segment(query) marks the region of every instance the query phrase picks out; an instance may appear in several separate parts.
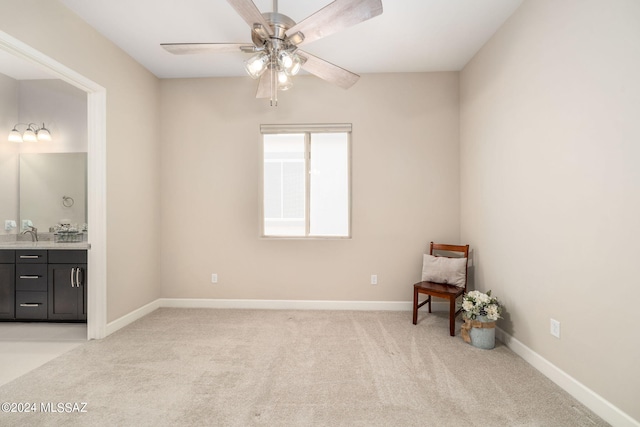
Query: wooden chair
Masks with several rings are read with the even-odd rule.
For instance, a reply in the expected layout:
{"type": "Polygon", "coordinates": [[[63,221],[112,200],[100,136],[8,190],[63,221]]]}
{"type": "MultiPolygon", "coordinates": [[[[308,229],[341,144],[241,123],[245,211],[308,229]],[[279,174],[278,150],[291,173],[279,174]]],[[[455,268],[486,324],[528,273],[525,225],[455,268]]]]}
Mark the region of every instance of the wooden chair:
{"type": "Polygon", "coordinates": [[[428,303],[428,312],[431,313],[431,302],[433,297],[443,298],[449,300],[449,317],[450,335],[455,337],[455,318],[461,312],[461,308],[456,311],[456,301],[458,297],[466,293],[469,245],[436,244],[431,241],[429,254],[433,256],[437,256],[434,251],[452,253],[450,252],[458,253],[465,258],[464,277],[464,287],[445,283],[438,283],[430,281],[422,281],[414,285],[413,312],[413,324],[417,325],[417,319],[418,309],[428,303]],[[427,299],[420,303],[417,295],[422,294],[427,295],[427,299]]]}

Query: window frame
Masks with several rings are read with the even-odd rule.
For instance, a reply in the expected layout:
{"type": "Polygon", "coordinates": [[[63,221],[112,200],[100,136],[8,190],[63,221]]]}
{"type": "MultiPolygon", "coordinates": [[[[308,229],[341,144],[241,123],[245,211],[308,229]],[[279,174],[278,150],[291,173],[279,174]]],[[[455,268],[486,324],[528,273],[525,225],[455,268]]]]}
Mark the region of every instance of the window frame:
{"type": "Polygon", "coordinates": [[[265,239],[318,240],[340,240],[352,238],[352,124],[261,124],[260,129],[260,204],[260,211],[259,222],[260,238],[265,239]],[[304,134],[305,152],[304,158],[305,180],[305,236],[283,235],[265,235],[265,226],[264,173],[265,155],[264,138],[265,134],[304,134]],[[345,133],[347,138],[347,216],[347,223],[348,231],[347,235],[310,235],[310,227],[311,179],[307,179],[310,171],[311,136],[315,133],[345,133]]]}

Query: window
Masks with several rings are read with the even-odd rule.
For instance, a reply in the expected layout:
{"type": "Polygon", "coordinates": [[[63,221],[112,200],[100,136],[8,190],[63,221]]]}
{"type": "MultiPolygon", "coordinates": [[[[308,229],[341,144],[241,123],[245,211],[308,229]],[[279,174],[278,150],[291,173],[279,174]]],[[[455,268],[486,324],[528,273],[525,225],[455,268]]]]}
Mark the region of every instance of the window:
{"type": "Polygon", "coordinates": [[[261,125],[263,137],[263,217],[262,232],[263,236],[285,237],[350,237],[350,141],[351,125],[261,125]]]}

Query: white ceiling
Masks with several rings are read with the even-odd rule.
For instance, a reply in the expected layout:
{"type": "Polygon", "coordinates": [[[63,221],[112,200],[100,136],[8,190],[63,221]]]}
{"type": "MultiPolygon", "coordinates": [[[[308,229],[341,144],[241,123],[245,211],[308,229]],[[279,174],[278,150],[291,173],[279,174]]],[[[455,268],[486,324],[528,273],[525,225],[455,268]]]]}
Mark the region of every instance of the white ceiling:
{"type": "MultiPolygon", "coordinates": [[[[305,50],[326,60],[356,73],[455,71],[462,68],[515,10],[523,0],[383,0],[383,12],[380,16],[306,45],[305,50]]],[[[249,55],[238,53],[183,55],[172,55],[160,47],[160,43],[250,42],[250,29],[225,0],[59,0],[83,19],[157,76],[161,78],[229,76],[240,76],[245,74],[242,63],[249,55]]],[[[298,22],[330,3],[330,0],[279,0],[278,11],[298,22]]],[[[261,12],[272,11],[273,0],[253,0],[261,12]]]]}

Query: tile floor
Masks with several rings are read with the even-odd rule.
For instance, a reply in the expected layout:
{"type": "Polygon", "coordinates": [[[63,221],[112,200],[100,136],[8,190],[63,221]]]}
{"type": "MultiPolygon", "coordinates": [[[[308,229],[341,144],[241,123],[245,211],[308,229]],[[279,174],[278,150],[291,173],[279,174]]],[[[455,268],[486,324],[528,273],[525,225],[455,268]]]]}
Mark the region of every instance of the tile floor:
{"type": "Polygon", "coordinates": [[[36,322],[26,323],[0,322],[0,386],[13,380],[87,341],[87,324],[63,323],[40,323],[36,322]]]}

